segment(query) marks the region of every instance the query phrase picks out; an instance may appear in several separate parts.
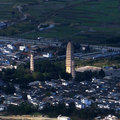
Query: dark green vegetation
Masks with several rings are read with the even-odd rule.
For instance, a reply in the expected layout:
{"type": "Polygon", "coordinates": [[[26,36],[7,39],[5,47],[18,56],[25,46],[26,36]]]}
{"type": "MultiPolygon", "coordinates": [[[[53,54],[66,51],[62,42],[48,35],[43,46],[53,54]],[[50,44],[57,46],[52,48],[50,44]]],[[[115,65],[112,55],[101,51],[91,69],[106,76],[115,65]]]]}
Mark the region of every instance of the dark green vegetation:
{"type": "Polygon", "coordinates": [[[0,0],[1,5],[0,6],[0,19],[3,20],[8,20],[13,21],[13,18],[16,18],[15,22],[24,15],[21,14],[27,14],[27,17],[28,16],[26,20],[20,22],[16,22],[17,23],[11,26],[10,25],[7,29],[1,30],[0,31],[0,35],[9,36],[16,36],[20,37],[36,39],[37,37],[56,38],[67,41],[70,39],[75,41],[75,42],[95,44],[105,44],[117,46],[120,46],[120,31],[120,6],[120,1],[118,0],[64,0],[47,0],[49,1],[43,0],[11,0],[2,0],[1,2],[0,0]],[[51,29],[42,31],[38,31],[37,26],[41,23],[54,23],[55,27],[51,29]],[[13,6],[22,5],[23,9],[22,8],[23,13],[20,14],[16,8],[13,8],[13,6]],[[1,9],[5,7],[7,9],[1,9]],[[14,14],[13,11],[17,11],[14,14]]]}
{"type": "Polygon", "coordinates": [[[13,1],[9,0],[0,0],[0,19],[1,21],[4,20],[2,21],[7,20],[12,20],[16,18],[18,18],[19,20],[20,15],[17,9],[16,8],[17,5],[21,5],[33,3],[34,2],[35,4],[35,0],[11,0],[13,1]]]}
{"type": "MultiPolygon", "coordinates": [[[[115,111],[114,110],[100,109],[99,109],[95,106],[97,106],[97,103],[92,104],[90,107],[83,109],[80,110],[76,109],[75,104],[73,103],[71,103],[67,109],[64,104],[60,104],[57,106],[51,106],[47,107],[41,111],[39,112],[41,112],[48,115],[52,117],[53,117],[57,116],[56,117],[61,114],[63,115],[70,116],[73,120],[77,120],[81,118],[81,119],[85,119],[85,120],[89,119],[90,120],[94,120],[92,119],[100,115],[106,115],[104,116],[111,114],[115,114],[115,111]]],[[[120,115],[118,114],[120,113],[116,114],[118,116],[120,115]]]]}
{"type": "MultiPolygon", "coordinates": [[[[29,64],[25,65],[23,64],[18,67],[17,70],[13,69],[9,69],[3,70],[0,74],[0,75],[4,82],[9,83],[17,83],[21,85],[21,88],[26,88],[29,82],[32,82],[37,80],[38,81],[43,81],[47,80],[50,81],[52,79],[56,79],[63,78],[68,80],[71,79],[71,75],[67,74],[65,71],[65,65],[61,65],[64,63],[60,62],[53,62],[46,60],[42,61],[40,61],[36,62],[35,67],[35,72],[31,73],[29,69],[29,64]]],[[[5,90],[8,88],[2,89],[6,92],[8,90],[5,90]]],[[[6,94],[9,94],[10,90],[9,92],[6,94]]]]}
{"type": "Polygon", "coordinates": [[[18,106],[12,105],[9,106],[7,111],[9,115],[10,114],[11,115],[12,114],[19,115],[17,114],[22,115],[29,114],[33,113],[37,111],[37,108],[32,105],[33,104],[28,103],[24,102],[26,103],[22,103],[18,106]]]}
{"type": "Polygon", "coordinates": [[[80,72],[76,72],[76,76],[75,80],[79,82],[84,81],[91,81],[92,79],[92,78],[96,77],[97,78],[101,78],[105,77],[105,74],[103,70],[99,71],[95,71],[95,72],[90,71],[80,72]]]}
{"type": "Polygon", "coordinates": [[[102,115],[102,116],[106,115],[104,116],[111,114],[116,114],[114,115],[119,116],[119,112],[117,115],[114,110],[100,109],[99,110],[96,106],[97,104],[95,103],[93,104],[88,108],[83,109],[79,110],[76,109],[74,103],[71,103],[69,107],[67,109],[66,106],[63,104],[58,104],[57,106],[53,106],[48,104],[47,107],[42,110],[38,110],[37,107],[35,107],[32,105],[28,103],[23,103],[18,106],[11,105],[9,106],[7,112],[8,110],[8,115],[10,112],[10,116],[12,114],[16,115],[20,114],[18,115],[32,114],[37,115],[41,114],[43,115],[47,115],[51,117],[56,117],[61,114],[63,115],[70,116],[73,120],[77,120],[81,118],[81,119],[88,120],[86,119],[92,120],[96,117],[102,115]]]}

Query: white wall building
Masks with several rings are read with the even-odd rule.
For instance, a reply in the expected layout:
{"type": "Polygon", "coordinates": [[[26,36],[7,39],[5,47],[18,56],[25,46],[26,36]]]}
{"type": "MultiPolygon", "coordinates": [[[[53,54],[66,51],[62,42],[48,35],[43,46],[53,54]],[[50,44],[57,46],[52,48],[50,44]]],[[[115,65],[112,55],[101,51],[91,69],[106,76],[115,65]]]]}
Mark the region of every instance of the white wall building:
{"type": "Polygon", "coordinates": [[[43,57],[49,58],[53,56],[52,55],[51,53],[46,53],[48,54],[43,54],[43,57]]]}
{"type": "Polygon", "coordinates": [[[10,44],[8,44],[7,47],[8,48],[12,50],[16,49],[14,48],[16,47],[10,44]]]}
{"type": "Polygon", "coordinates": [[[11,52],[11,51],[7,49],[3,49],[3,54],[10,54],[11,52]]]}
{"type": "Polygon", "coordinates": [[[81,102],[85,104],[86,105],[91,105],[91,101],[85,98],[81,99],[81,102]]]}
{"type": "Polygon", "coordinates": [[[19,46],[19,50],[22,51],[27,51],[28,50],[26,46],[19,46]]]}
{"type": "Polygon", "coordinates": [[[68,117],[59,115],[57,118],[59,120],[72,120],[68,117]]]}

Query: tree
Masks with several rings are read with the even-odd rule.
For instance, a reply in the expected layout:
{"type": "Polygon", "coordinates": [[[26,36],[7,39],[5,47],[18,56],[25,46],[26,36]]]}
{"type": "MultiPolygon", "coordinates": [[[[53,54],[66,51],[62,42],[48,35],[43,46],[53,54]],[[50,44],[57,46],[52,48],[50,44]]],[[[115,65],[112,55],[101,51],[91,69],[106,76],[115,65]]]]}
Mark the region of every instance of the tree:
{"type": "Polygon", "coordinates": [[[15,91],[15,89],[13,85],[8,84],[4,87],[3,88],[3,92],[4,90],[5,94],[13,94],[15,91]]]}
{"type": "Polygon", "coordinates": [[[37,111],[37,107],[35,107],[31,104],[26,102],[21,103],[20,105],[14,106],[16,105],[11,105],[9,106],[7,111],[9,112],[7,113],[13,114],[17,114],[15,115],[19,114],[20,115],[33,113],[37,111]]]}
{"type": "Polygon", "coordinates": [[[105,77],[105,73],[101,68],[101,71],[99,71],[99,77],[101,78],[105,77]]]}

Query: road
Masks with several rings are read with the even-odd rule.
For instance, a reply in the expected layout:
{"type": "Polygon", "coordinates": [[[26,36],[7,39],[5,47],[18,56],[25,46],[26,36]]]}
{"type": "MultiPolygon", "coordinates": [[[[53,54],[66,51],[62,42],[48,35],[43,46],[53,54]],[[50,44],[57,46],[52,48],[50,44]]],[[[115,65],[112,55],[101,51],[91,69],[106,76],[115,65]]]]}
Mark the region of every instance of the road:
{"type": "Polygon", "coordinates": [[[39,116],[35,117],[34,116],[30,116],[26,115],[27,116],[22,116],[16,115],[18,116],[0,116],[0,120],[57,120],[57,118],[52,118],[39,116]]]}
{"type": "MultiPolygon", "coordinates": [[[[13,43],[17,42],[24,43],[35,44],[39,44],[43,45],[48,44],[63,44],[59,41],[43,41],[39,40],[27,39],[16,38],[6,37],[0,36],[0,42],[13,42],[13,43]]],[[[100,49],[104,49],[111,50],[120,51],[120,47],[116,47],[106,46],[92,45],[89,45],[93,48],[100,49]]],[[[82,46],[86,46],[86,44],[81,44],[82,46]]]]}
{"type": "Polygon", "coordinates": [[[8,42],[15,43],[15,42],[18,43],[28,44],[32,44],[45,45],[51,45],[56,46],[57,45],[58,46],[62,44],[62,43],[58,41],[54,41],[50,40],[52,41],[48,40],[49,41],[43,40],[45,41],[41,40],[38,40],[28,39],[14,38],[8,37],[4,37],[0,36],[0,42],[6,42],[10,43],[8,42]]]}
{"type": "MultiPolygon", "coordinates": [[[[95,49],[102,49],[111,50],[120,51],[120,47],[115,47],[107,46],[95,45],[91,45],[89,46],[95,49]]],[[[83,46],[88,46],[85,44],[80,44],[83,46]]]]}

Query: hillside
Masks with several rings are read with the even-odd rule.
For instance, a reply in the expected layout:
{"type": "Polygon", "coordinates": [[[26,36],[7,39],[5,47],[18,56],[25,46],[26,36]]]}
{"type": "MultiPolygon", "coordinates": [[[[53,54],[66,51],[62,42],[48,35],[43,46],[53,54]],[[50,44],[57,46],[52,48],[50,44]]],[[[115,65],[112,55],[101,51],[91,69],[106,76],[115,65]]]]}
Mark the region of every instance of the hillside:
{"type": "Polygon", "coordinates": [[[73,40],[76,42],[84,43],[97,44],[107,44],[116,46],[120,46],[120,14],[120,1],[118,0],[64,0],[11,0],[1,0],[0,3],[0,20],[2,21],[6,20],[9,21],[9,25],[7,28],[0,30],[0,35],[3,36],[21,37],[26,38],[33,39],[37,39],[37,37],[53,38],[63,40],[73,40]],[[40,31],[37,29],[39,24],[50,24],[55,25],[53,28],[49,29],[42,30],[40,31]]]}

